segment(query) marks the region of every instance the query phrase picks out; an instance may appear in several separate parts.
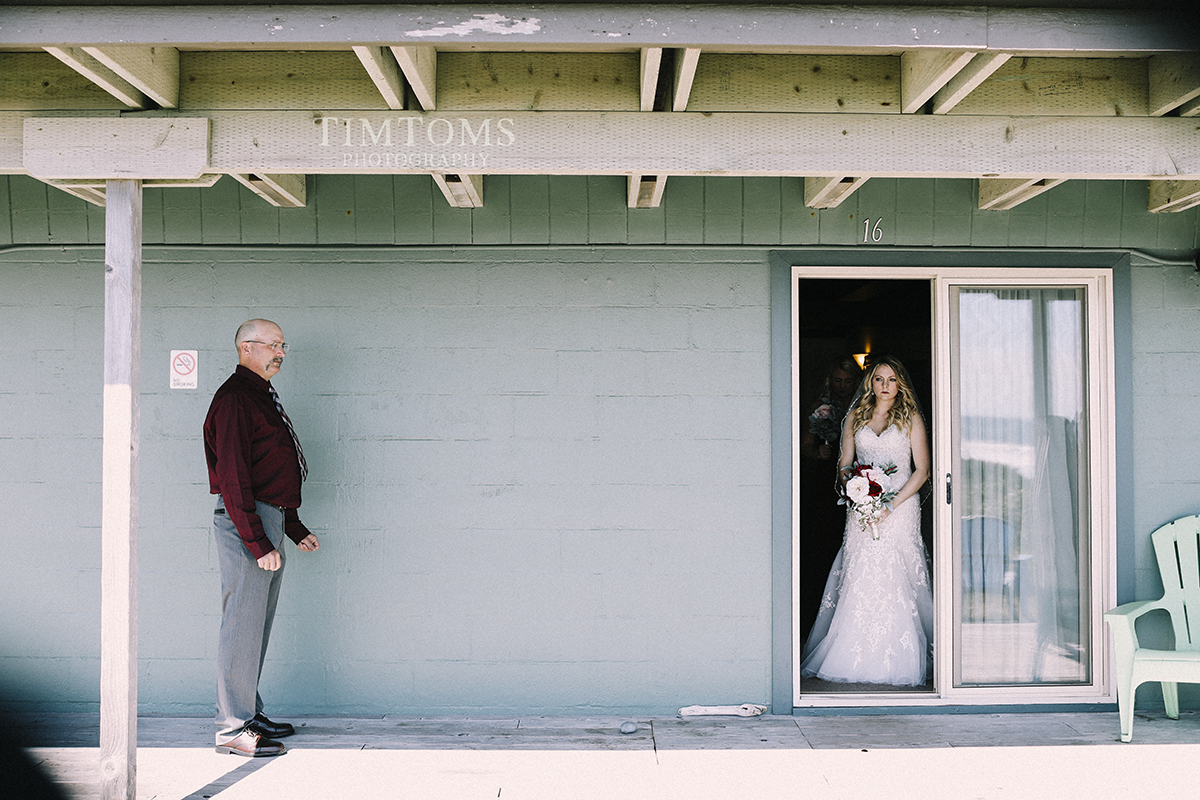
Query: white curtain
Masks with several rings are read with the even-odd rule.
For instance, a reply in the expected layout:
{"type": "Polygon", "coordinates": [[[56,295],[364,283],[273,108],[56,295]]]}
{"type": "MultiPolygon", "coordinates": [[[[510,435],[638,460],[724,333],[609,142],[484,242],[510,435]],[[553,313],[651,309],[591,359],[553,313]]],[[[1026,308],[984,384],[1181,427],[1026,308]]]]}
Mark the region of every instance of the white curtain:
{"type": "Polygon", "coordinates": [[[1085,518],[1081,511],[1086,489],[1086,454],[1080,449],[1086,430],[1084,310],[1082,290],[1054,288],[963,289],[958,294],[957,409],[960,467],[955,483],[960,514],[961,575],[956,632],[956,682],[960,685],[996,685],[1087,682],[1089,620],[1085,518]]]}

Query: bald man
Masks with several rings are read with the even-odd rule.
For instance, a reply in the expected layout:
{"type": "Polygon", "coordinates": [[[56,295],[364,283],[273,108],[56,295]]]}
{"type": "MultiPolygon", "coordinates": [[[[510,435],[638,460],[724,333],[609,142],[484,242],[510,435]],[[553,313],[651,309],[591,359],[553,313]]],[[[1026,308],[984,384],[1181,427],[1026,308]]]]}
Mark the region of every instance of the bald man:
{"type": "Polygon", "coordinates": [[[276,756],[287,750],[278,739],[294,734],[294,726],[267,719],[258,687],[284,569],[283,537],[288,536],[302,552],[316,552],[320,543],[298,518],[302,483],[308,472],[302,448],[269,380],[280,371],[287,347],[281,328],[270,320],[252,319],[240,326],[234,338],[239,360],[234,374],[215,392],[203,429],[211,492],[217,495],[214,529],[222,583],[222,619],[218,645],[217,752],[250,757],[276,756]]]}

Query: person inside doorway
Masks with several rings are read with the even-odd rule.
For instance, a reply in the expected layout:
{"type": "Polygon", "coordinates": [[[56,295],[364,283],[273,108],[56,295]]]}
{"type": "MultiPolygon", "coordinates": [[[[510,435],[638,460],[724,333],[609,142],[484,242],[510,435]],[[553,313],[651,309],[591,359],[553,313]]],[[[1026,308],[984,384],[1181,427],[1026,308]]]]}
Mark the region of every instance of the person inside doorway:
{"type": "Polygon", "coordinates": [[[919,491],[930,476],[930,454],[926,429],[910,377],[899,360],[885,355],[872,361],[843,425],[838,468],[848,505],[843,542],[829,575],[813,627],[804,648],[800,674],[831,682],[919,686],[926,682],[933,634],[933,608],[928,559],[921,532],[919,491]]]}
{"type": "Polygon", "coordinates": [[[843,421],[863,374],[858,363],[851,355],[843,355],[834,359],[828,368],[819,398],[806,409],[800,443],[801,463],[801,510],[803,521],[801,529],[800,588],[800,631],[806,635],[815,621],[825,582],[841,544],[846,510],[839,504],[840,494],[837,478],[837,464],[843,421]]]}

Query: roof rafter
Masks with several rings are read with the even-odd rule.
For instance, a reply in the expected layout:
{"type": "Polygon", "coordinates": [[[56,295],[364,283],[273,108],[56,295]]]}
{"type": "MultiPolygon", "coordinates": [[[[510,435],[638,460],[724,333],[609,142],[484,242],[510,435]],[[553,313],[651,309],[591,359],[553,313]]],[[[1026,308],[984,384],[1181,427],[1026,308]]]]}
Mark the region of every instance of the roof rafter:
{"type": "Polygon", "coordinates": [[[79,47],[55,46],[45,48],[46,52],[53,56],[103,89],[122,103],[132,108],[145,108],[150,104],[147,95],[90,53],[79,47]]]}
{"type": "Polygon", "coordinates": [[[104,47],[86,46],[81,48],[149,98],[161,108],[177,108],[179,103],[180,66],[179,51],[174,47],[127,45],[113,45],[104,47]]]}
{"type": "Polygon", "coordinates": [[[405,108],[406,85],[400,67],[391,51],[387,48],[376,46],[356,46],[352,48],[370,77],[391,109],[401,110],[405,108]]]}
{"type": "Polygon", "coordinates": [[[968,65],[976,54],[969,51],[951,51],[913,50],[904,52],[901,56],[902,81],[901,86],[901,109],[903,113],[910,114],[920,110],[930,98],[968,65]]]}

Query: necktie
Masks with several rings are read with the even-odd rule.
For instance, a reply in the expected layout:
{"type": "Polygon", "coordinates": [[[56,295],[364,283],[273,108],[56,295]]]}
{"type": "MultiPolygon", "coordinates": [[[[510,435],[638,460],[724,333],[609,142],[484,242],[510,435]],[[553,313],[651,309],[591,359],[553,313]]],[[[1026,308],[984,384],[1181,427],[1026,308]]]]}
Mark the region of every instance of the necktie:
{"type": "Polygon", "coordinates": [[[284,410],[278,395],[273,385],[269,385],[269,391],[275,406],[285,424],[294,443],[296,452],[300,467],[302,482],[306,479],[308,472],[307,464],[303,454],[302,448],[289,417],[284,410]]]}

